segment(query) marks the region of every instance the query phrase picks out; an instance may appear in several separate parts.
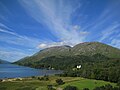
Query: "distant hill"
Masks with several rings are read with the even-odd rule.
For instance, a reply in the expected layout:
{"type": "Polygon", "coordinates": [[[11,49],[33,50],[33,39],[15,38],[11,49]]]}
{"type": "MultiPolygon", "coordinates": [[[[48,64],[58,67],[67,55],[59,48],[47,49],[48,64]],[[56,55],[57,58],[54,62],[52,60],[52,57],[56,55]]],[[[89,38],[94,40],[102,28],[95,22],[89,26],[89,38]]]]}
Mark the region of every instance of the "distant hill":
{"type": "Polygon", "coordinates": [[[0,64],[6,63],[10,63],[10,62],[0,59],[0,64]]]}
{"type": "MultiPolygon", "coordinates": [[[[32,56],[28,57],[26,57],[14,63],[21,65],[29,66],[34,67],[39,66],[39,64],[43,63],[44,60],[44,65],[49,60],[53,59],[52,60],[57,63],[56,64],[63,60],[68,63],[74,62],[73,63],[75,62],[71,60],[82,60],[87,59],[87,60],[91,59],[90,60],[94,59],[94,60],[109,58],[120,58],[120,49],[101,43],[97,42],[84,42],[86,43],[81,43],[73,47],[68,46],[64,45],[66,46],[59,46],[48,48],[41,50],[37,53],[32,56]],[[56,61],[58,60],[59,62],[56,61]]],[[[61,62],[61,64],[63,63],[65,62],[61,62]]]]}

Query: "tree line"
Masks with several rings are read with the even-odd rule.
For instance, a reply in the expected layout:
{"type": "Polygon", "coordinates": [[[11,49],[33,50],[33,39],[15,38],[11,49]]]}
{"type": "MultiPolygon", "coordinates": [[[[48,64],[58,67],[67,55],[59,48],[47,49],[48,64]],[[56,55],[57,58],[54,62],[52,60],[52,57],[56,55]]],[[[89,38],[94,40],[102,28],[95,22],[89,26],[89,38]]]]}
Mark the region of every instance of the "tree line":
{"type": "Polygon", "coordinates": [[[44,58],[41,60],[33,63],[29,62],[23,63],[19,63],[17,64],[22,65],[29,66],[35,68],[45,68],[49,69],[64,70],[64,73],[59,76],[64,76],[81,77],[93,79],[102,80],[118,83],[120,82],[120,59],[118,58],[119,59],[112,58],[112,59],[98,53],[99,54],[96,54],[92,56],[77,55],[75,56],[53,56],[45,58],[44,58]],[[76,68],[77,65],[81,65],[82,67],[79,69],[76,68]]]}

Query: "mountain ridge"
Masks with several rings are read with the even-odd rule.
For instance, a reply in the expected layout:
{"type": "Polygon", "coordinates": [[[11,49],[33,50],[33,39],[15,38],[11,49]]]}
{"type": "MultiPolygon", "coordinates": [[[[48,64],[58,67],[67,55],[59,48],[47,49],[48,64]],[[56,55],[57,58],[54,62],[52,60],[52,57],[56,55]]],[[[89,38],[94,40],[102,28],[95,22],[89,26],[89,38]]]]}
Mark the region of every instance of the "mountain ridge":
{"type": "Polygon", "coordinates": [[[88,56],[92,56],[96,54],[100,54],[106,56],[104,57],[113,58],[120,58],[120,49],[118,49],[109,45],[98,42],[86,42],[78,44],[73,47],[67,46],[66,45],[62,46],[57,46],[48,48],[41,50],[33,55],[34,56],[30,56],[17,61],[18,62],[14,62],[18,64],[23,63],[27,63],[25,62],[30,63],[37,62],[45,58],[53,56],[59,57],[57,56],[74,56],[81,55],[88,56]]]}

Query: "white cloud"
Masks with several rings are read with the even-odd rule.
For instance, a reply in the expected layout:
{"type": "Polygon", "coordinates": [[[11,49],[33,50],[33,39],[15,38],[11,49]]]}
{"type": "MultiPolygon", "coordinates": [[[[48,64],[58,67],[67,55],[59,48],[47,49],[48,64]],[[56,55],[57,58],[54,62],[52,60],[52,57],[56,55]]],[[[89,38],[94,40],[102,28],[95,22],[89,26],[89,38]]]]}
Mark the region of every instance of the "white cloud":
{"type": "Polygon", "coordinates": [[[73,30],[80,30],[80,26],[76,25],[74,27],[73,25],[73,30]]]}
{"type": "Polygon", "coordinates": [[[12,51],[13,52],[9,51],[0,51],[0,58],[4,60],[14,61],[17,60],[21,59],[22,57],[29,56],[28,54],[22,52],[12,51]]]}
{"type": "Polygon", "coordinates": [[[112,44],[115,48],[116,47],[120,49],[120,40],[118,39],[113,39],[111,42],[111,46],[112,44]]]}
{"type": "Polygon", "coordinates": [[[19,35],[15,33],[4,29],[0,28],[0,32],[1,32],[13,35],[17,36],[19,35]]]}
{"type": "Polygon", "coordinates": [[[37,50],[36,47],[39,45],[40,41],[39,39],[33,37],[29,37],[21,35],[15,32],[13,32],[13,30],[5,25],[1,23],[0,24],[0,33],[1,31],[0,36],[0,41],[1,43],[5,42],[3,43],[7,43],[9,44],[4,44],[7,46],[2,46],[1,44],[0,49],[0,58],[4,60],[13,61],[19,60],[20,59],[26,56],[32,55],[34,53],[40,49],[37,50]],[[16,44],[18,48],[19,45],[19,49],[17,48],[12,48],[15,47],[16,47],[16,44]],[[24,47],[24,51],[23,49],[24,47]]]}
{"type": "Polygon", "coordinates": [[[7,26],[1,23],[0,22],[0,27],[2,27],[9,28],[7,26]]]}
{"type": "Polygon", "coordinates": [[[39,50],[36,49],[31,49],[31,50],[30,52],[28,48],[28,50],[26,49],[16,48],[8,45],[6,46],[5,44],[4,48],[1,44],[0,49],[0,59],[11,61],[12,61],[12,62],[20,59],[24,57],[29,56],[36,52],[37,51],[39,50]]]}
{"type": "Polygon", "coordinates": [[[11,30],[13,30],[11,29],[6,26],[7,25],[1,24],[0,25],[1,26],[5,28],[3,29],[4,28],[0,28],[0,32],[4,33],[6,34],[1,34],[0,37],[0,41],[5,42],[11,44],[19,45],[20,46],[27,47],[36,48],[41,41],[42,40],[33,37],[29,37],[21,35],[12,31],[10,31],[11,30]],[[7,30],[9,29],[10,29],[10,30],[7,30]]]}
{"type": "MultiPolygon", "coordinates": [[[[26,9],[27,13],[33,17],[34,19],[40,23],[44,24],[45,25],[50,28],[51,33],[61,40],[61,42],[65,42],[69,44],[71,43],[73,45],[77,44],[81,42],[85,41],[85,39],[87,35],[87,34],[84,33],[87,31],[81,31],[81,27],[77,25],[71,25],[71,16],[75,10],[76,10],[79,5],[80,8],[80,3],[79,3],[75,1],[73,2],[75,3],[70,2],[72,1],[68,1],[64,2],[63,0],[56,1],[54,0],[48,1],[50,0],[30,0],[32,1],[26,0],[19,0],[19,1],[24,8],[26,9]],[[72,5],[70,4],[72,3],[72,5]]],[[[54,44],[54,41],[53,42],[54,44]]]]}
{"type": "Polygon", "coordinates": [[[38,48],[43,49],[56,46],[60,46],[68,44],[69,43],[61,42],[53,42],[49,43],[42,43],[38,45],[38,48]]]}
{"type": "Polygon", "coordinates": [[[31,48],[36,48],[41,41],[40,40],[36,38],[23,36],[21,37],[12,36],[6,35],[0,35],[0,41],[5,42],[9,44],[12,44],[17,45],[22,47],[31,48]]]}
{"type": "Polygon", "coordinates": [[[102,41],[108,38],[110,38],[111,35],[117,32],[115,31],[118,31],[118,27],[120,27],[120,24],[114,24],[116,25],[112,25],[108,27],[105,29],[103,29],[105,30],[101,32],[101,37],[99,41],[101,42],[102,41]]]}
{"type": "Polygon", "coordinates": [[[47,44],[43,43],[39,45],[38,48],[47,48],[47,44]]]}

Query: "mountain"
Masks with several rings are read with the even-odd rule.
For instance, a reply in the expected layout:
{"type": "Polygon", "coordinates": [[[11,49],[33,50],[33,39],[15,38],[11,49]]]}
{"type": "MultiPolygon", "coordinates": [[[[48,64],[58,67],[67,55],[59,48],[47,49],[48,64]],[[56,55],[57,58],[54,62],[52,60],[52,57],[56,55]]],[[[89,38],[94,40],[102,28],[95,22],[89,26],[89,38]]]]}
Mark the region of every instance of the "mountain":
{"type": "Polygon", "coordinates": [[[49,62],[50,64],[49,60],[51,60],[51,62],[56,62],[56,64],[60,62],[62,63],[67,62],[68,62],[69,65],[70,62],[74,62],[73,63],[75,62],[71,60],[78,60],[80,63],[80,60],[87,60],[104,59],[102,60],[109,58],[120,58],[120,49],[115,48],[111,46],[101,43],[97,42],[84,42],[86,43],[82,43],[75,45],[77,46],[72,47],[68,46],[64,45],[66,46],[59,46],[48,48],[41,50],[37,53],[32,56],[28,57],[26,57],[14,63],[16,63],[16,64],[28,66],[35,67],[37,66],[38,67],[41,63],[45,64],[45,62],[49,62]],[[62,61],[64,60],[64,62],[61,62],[62,61]],[[58,60],[59,62],[56,61],[58,60]]]}
{"type": "Polygon", "coordinates": [[[77,44],[77,45],[73,47],[67,46],[60,46],[48,48],[42,50],[32,56],[28,57],[26,57],[16,62],[15,63],[15,64],[32,67],[35,68],[39,68],[56,69],[65,71],[59,76],[78,77],[78,76],[91,79],[101,80],[110,81],[110,82],[119,83],[120,77],[120,49],[115,48],[111,46],[102,43],[96,42],[85,42],[83,43],[77,44]],[[80,68],[76,68],[79,66],[81,66],[80,68]]]}
{"type": "Polygon", "coordinates": [[[6,63],[10,63],[10,62],[0,59],[0,64],[6,63]]]}
{"type": "Polygon", "coordinates": [[[29,62],[35,62],[40,60],[46,57],[55,56],[61,56],[59,55],[63,56],[67,55],[65,56],[69,55],[69,54],[71,47],[66,45],[62,46],[57,46],[49,48],[48,48],[41,50],[33,55],[33,56],[23,58],[16,62],[14,63],[21,63],[21,62],[23,63],[26,62],[24,63],[29,62]]]}
{"type": "Polygon", "coordinates": [[[98,53],[108,57],[111,58],[120,58],[120,49],[116,48],[113,47],[102,43],[96,42],[84,42],[86,43],[81,43],[73,47],[72,50],[71,49],[73,55],[80,55],[91,56],[98,53]]]}

